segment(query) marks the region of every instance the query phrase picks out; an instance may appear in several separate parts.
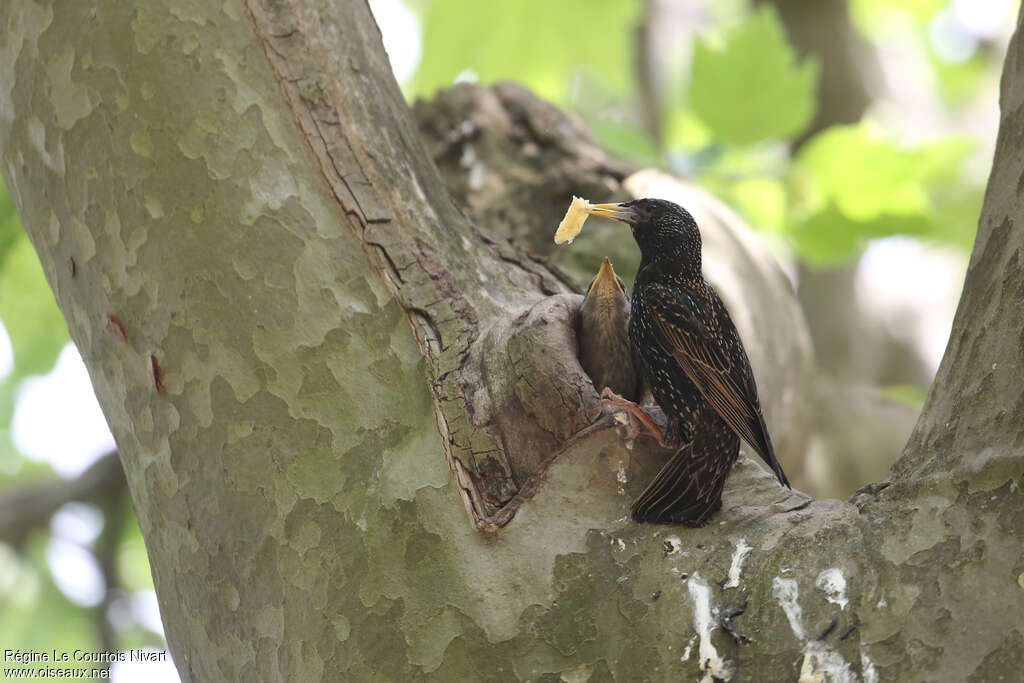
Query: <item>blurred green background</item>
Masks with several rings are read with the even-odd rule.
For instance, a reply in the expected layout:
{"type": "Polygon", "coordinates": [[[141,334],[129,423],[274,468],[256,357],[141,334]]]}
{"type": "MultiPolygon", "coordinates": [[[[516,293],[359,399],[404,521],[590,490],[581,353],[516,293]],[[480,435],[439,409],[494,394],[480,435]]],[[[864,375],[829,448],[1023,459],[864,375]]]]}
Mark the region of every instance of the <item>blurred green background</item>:
{"type": "MultiPolygon", "coordinates": [[[[878,414],[899,415],[894,432],[879,438],[883,469],[898,454],[945,346],[978,218],[998,124],[998,79],[1019,3],[1014,0],[853,0],[847,2],[632,0],[519,0],[487,3],[469,0],[372,0],[396,76],[410,101],[460,81],[516,80],[585,121],[601,144],[623,159],[666,169],[697,182],[734,207],[768,240],[798,290],[811,331],[823,380],[857,388],[878,414]]],[[[143,540],[109,453],[113,446],[60,313],[6,193],[0,196],[0,647],[22,650],[164,648],[143,540]]],[[[822,436],[807,486],[820,495],[846,495],[867,480],[864,471],[830,468],[828,455],[864,446],[832,442],[822,436]]],[[[172,668],[146,664],[143,669],[117,667],[114,680],[177,680],[172,668]]]]}

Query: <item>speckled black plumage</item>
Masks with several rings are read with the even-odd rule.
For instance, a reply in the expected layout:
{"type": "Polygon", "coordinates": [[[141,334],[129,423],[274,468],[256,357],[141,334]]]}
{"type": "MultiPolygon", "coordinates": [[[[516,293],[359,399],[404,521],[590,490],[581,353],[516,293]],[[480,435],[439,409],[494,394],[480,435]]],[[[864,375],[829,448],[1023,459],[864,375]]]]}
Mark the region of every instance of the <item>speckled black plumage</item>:
{"type": "Polygon", "coordinates": [[[696,421],[692,426],[692,439],[672,456],[632,505],[632,516],[638,521],[648,521],[660,523],[680,523],[690,526],[702,526],[721,506],[721,497],[727,475],[738,457],[740,441],[736,434],[707,402],[696,401],[696,421]]]}
{"type": "Polygon", "coordinates": [[[579,339],[581,365],[590,377],[595,388],[599,393],[606,387],[628,400],[636,401],[639,393],[639,380],[627,334],[630,302],[623,282],[615,273],[609,259],[605,258],[598,272],[589,285],[581,308],[581,325],[579,339]]]}
{"type": "Polygon", "coordinates": [[[685,209],[665,200],[645,199],[615,205],[615,211],[599,213],[629,223],[642,257],[634,285],[628,333],[644,382],[649,386],[657,403],[670,419],[669,440],[685,445],[670,459],[632,507],[635,520],[703,524],[721,505],[721,494],[726,476],[737,458],[740,438],[746,441],[772,469],[783,486],[790,486],[774,451],[760,407],[756,386],[741,339],[722,301],[701,273],[701,237],[695,221],[685,209]]]}

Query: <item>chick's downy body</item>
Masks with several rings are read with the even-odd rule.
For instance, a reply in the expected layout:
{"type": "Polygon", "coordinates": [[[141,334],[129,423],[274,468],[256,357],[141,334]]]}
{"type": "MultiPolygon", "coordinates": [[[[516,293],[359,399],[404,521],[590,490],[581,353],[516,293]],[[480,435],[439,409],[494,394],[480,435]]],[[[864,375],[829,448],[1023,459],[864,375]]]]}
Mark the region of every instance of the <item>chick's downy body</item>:
{"type": "Polygon", "coordinates": [[[669,441],[681,446],[633,505],[633,517],[640,521],[673,522],[701,525],[720,507],[723,483],[737,457],[742,437],[771,468],[782,485],[790,485],[775,455],[761,409],[750,365],[738,333],[724,305],[714,288],[704,280],[701,270],[701,237],[694,219],[684,208],[665,200],[643,199],[621,204],[597,205],[591,212],[628,223],[641,252],[641,262],[633,288],[628,335],[640,375],[669,419],[669,441]]]}
{"type": "Polygon", "coordinates": [[[595,388],[600,393],[605,387],[630,400],[637,401],[639,390],[638,376],[628,339],[628,323],[630,312],[630,302],[623,282],[616,275],[609,260],[605,258],[597,274],[590,283],[582,305],[582,320],[579,338],[581,365],[590,377],[595,388]]]}

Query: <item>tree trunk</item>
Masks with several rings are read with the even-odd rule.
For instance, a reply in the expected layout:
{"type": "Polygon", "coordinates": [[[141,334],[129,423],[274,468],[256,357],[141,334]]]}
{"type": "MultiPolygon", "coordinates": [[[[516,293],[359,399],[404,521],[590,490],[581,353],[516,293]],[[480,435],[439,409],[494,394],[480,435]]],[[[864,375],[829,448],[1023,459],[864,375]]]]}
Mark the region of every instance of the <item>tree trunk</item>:
{"type": "Polygon", "coordinates": [[[544,680],[674,679],[745,672],[749,680],[877,679],[986,680],[1021,670],[1024,581],[1021,422],[1021,232],[1012,225],[1021,208],[1024,60],[1015,37],[1007,59],[999,149],[953,340],[917,430],[888,483],[868,487],[849,502],[815,501],[784,492],[757,464],[742,458],[727,486],[723,512],[701,531],[630,523],[627,507],[663,456],[644,444],[626,452],[575,358],[573,280],[502,240],[484,236],[454,206],[394,82],[365,3],[258,2],[45,4],[12,0],[0,7],[0,147],[5,180],[86,363],[115,438],[146,541],[171,651],[184,680],[544,680]]]}

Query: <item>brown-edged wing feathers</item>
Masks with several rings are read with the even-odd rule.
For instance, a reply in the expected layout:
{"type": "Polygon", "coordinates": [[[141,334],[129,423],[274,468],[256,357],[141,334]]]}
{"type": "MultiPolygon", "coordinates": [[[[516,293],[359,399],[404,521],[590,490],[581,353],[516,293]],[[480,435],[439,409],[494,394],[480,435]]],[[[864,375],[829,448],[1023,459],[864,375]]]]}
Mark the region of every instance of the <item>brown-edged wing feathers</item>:
{"type": "Polygon", "coordinates": [[[705,285],[703,292],[689,292],[681,287],[652,283],[644,287],[645,302],[652,320],[655,336],[664,350],[672,355],[703,396],[732,430],[747,442],[771,468],[783,485],[790,485],[775,455],[759,403],[756,385],[741,341],[724,305],[712,287],[705,285]]]}

